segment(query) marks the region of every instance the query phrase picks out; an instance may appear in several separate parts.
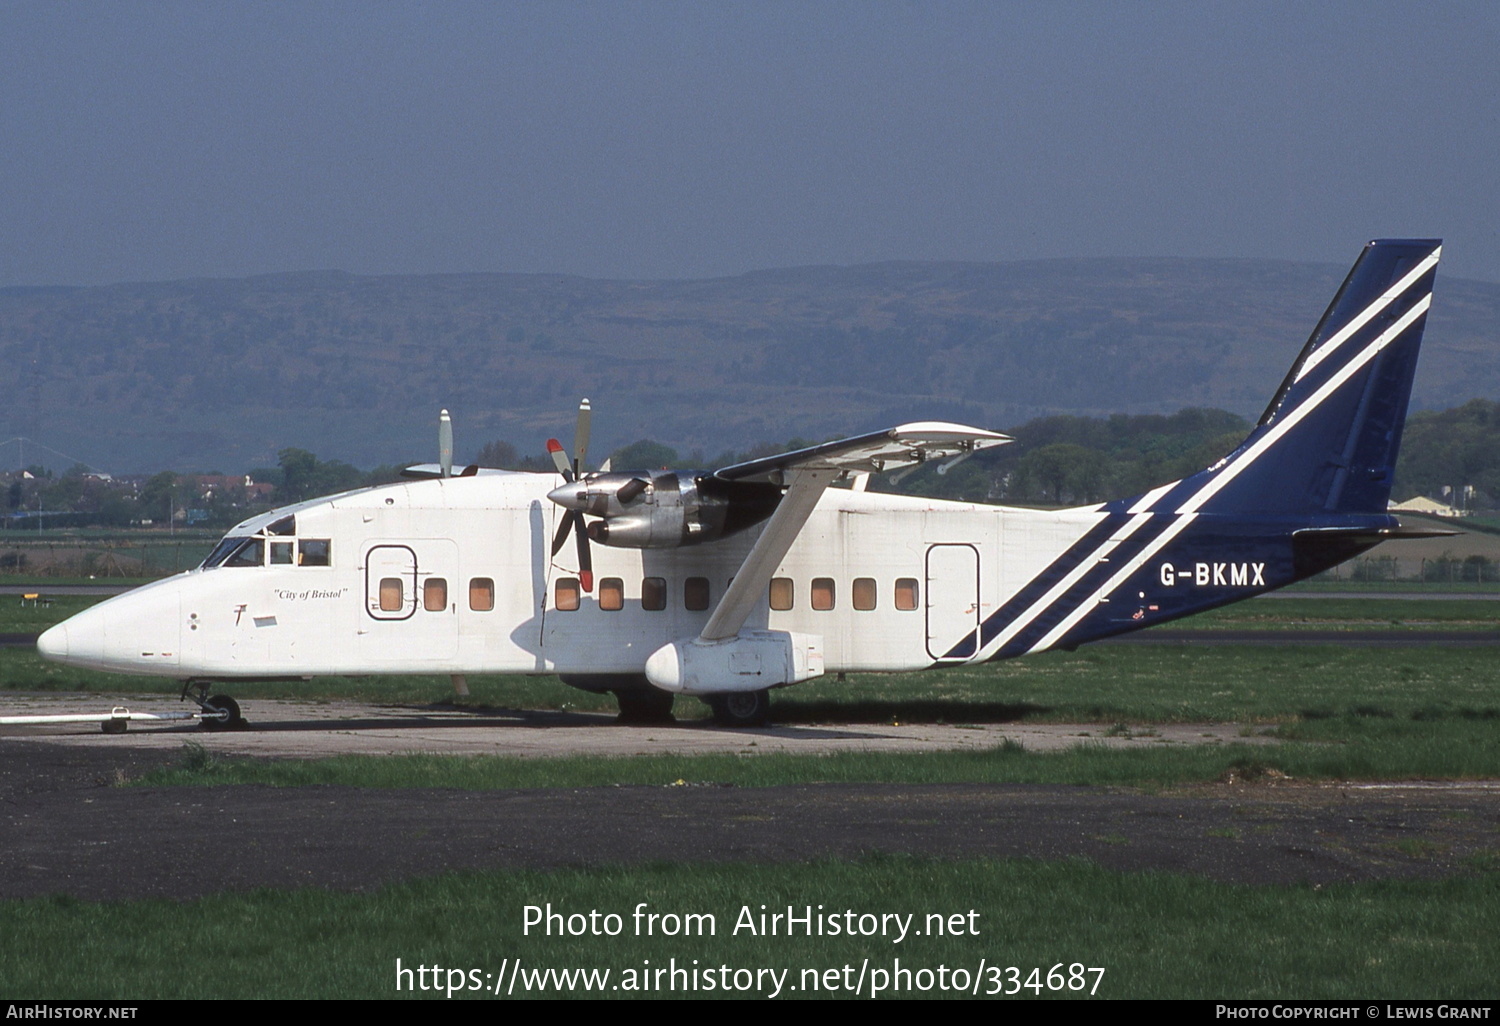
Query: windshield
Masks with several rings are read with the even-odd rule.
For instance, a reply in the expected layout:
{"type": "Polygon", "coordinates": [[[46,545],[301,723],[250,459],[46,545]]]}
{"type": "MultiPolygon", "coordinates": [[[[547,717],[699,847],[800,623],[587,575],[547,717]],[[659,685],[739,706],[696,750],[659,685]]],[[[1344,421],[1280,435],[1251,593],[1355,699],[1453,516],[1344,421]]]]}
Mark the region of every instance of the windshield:
{"type": "Polygon", "coordinates": [[[220,541],[201,565],[204,568],[211,568],[219,566],[233,552],[247,540],[245,536],[231,536],[226,537],[220,541]]]}

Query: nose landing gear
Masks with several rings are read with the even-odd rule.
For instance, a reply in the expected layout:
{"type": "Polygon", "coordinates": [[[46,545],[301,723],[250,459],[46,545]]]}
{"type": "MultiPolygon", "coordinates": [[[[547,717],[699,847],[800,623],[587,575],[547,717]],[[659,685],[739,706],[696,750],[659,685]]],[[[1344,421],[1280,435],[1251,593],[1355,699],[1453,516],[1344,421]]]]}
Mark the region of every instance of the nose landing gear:
{"type": "Polygon", "coordinates": [[[247,724],[235,700],[227,695],[209,695],[211,681],[188,680],[183,685],[182,699],[194,701],[202,711],[201,727],[206,730],[243,729],[247,724]]]}

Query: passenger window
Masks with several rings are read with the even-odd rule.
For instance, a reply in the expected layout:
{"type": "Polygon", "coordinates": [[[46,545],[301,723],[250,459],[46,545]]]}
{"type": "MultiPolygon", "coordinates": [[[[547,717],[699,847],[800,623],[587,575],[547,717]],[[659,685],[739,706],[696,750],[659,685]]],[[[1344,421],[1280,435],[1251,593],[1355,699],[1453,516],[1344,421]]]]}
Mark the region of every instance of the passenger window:
{"type": "Polygon", "coordinates": [[[876,609],[877,605],[877,586],[874,578],[857,578],[853,581],[852,596],[852,603],[855,610],[868,611],[876,609]]]}
{"type": "Polygon", "coordinates": [[[275,565],[291,565],[293,561],[293,550],[294,546],[292,542],[271,541],[270,546],[270,564],[275,565]]]}
{"type": "Polygon", "coordinates": [[[622,579],[616,578],[603,578],[599,584],[599,606],[602,611],[620,611],[624,605],[624,592],[622,579]]]}
{"type": "Polygon", "coordinates": [[[469,586],[469,606],[472,611],[491,611],[494,607],[494,583],[492,579],[486,578],[473,578],[469,586]]]}
{"type": "Polygon", "coordinates": [[[379,599],[379,607],[382,612],[396,612],[401,611],[404,605],[404,589],[402,580],[398,578],[384,578],[380,580],[379,599]]]}
{"type": "Polygon", "coordinates": [[[773,578],[770,583],[769,600],[771,610],[782,611],[792,610],[794,602],[794,586],[791,578],[773,578]]]}
{"type": "Polygon", "coordinates": [[[667,588],[665,579],[658,577],[645,577],[642,583],[642,609],[649,611],[661,611],[666,609],[667,603],[667,588]]]}
{"type": "Polygon", "coordinates": [[[918,581],[913,578],[902,578],[895,581],[895,609],[904,611],[917,610],[919,602],[918,581]]]}
{"type": "Polygon", "coordinates": [[[555,589],[555,608],[560,611],[575,611],[579,609],[581,601],[581,591],[578,579],[572,578],[562,578],[557,581],[555,589]]]}
{"type": "Polygon", "coordinates": [[[331,566],[331,541],[326,539],[302,539],[299,545],[299,564],[305,566],[331,566]]]}
{"type": "Polygon", "coordinates": [[[423,592],[423,603],[425,611],[445,611],[448,605],[446,580],[441,578],[430,578],[424,583],[423,592]]]}
{"type": "Polygon", "coordinates": [[[817,578],[812,581],[811,594],[811,605],[814,610],[825,611],[835,609],[835,585],[832,578],[817,578]]]}
{"type": "Polygon", "coordinates": [[[710,605],[710,581],[704,577],[689,577],[684,583],[684,598],[685,608],[690,611],[700,611],[707,610],[710,605]]]}

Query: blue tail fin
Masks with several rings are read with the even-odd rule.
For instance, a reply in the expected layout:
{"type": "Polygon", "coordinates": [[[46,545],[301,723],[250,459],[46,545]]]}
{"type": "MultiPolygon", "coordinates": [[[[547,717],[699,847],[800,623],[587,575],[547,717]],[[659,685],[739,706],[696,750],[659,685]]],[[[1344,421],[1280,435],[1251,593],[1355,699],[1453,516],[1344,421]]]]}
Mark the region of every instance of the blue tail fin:
{"type": "Polygon", "coordinates": [[[1235,451],[1208,470],[1123,504],[1137,511],[1287,514],[1385,514],[1441,246],[1439,240],[1376,240],[1366,246],[1254,430],[1235,451]]]}

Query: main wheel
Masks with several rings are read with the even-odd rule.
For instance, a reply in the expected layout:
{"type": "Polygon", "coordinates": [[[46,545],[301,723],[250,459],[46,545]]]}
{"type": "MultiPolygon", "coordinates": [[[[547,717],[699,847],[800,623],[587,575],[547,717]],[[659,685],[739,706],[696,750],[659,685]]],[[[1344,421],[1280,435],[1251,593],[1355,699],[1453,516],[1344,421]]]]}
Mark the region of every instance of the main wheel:
{"type": "Polygon", "coordinates": [[[767,725],[770,719],[770,701],[768,689],[759,691],[732,693],[710,696],[707,700],[717,724],[729,727],[755,727],[767,725]]]}
{"type": "Polygon", "coordinates": [[[672,712],[675,695],[654,688],[618,690],[614,693],[620,708],[618,722],[626,724],[663,724],[676,722],[672,712]]]}
{"type": "Polygon", "coordinates": [[[226,696],[211,696],[204,701],[202,709],[206,715],[201,721],[201,726],[208,730],[238,729],[246,725],[236,700],[226,696]],[[218,719],[208,718],[214,714],[227,714],[218,719]]]}

